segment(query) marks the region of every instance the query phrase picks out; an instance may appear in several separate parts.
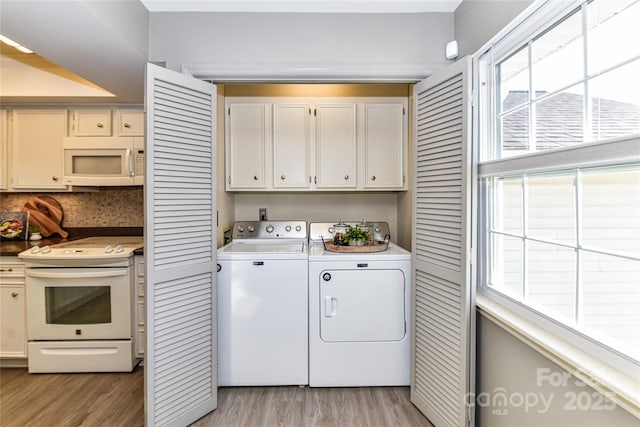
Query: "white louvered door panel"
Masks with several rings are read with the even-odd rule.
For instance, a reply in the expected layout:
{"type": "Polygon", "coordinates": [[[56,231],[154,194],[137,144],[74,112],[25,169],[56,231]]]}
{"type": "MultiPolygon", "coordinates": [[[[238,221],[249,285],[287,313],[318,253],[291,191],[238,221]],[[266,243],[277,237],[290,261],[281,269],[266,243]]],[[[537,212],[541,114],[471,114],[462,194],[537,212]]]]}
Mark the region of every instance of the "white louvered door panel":
{"type": "Polygon", "coordinates": [[[216,151],[215,86],[153,65],[147,64],[146,106],[147,113],[146,124],[145,240],[146,310],[145,395],[145,425],[150,426],[186,426],[217,407],[216,308],[216,222],[215,179],[216,151]]]}
{"type": "Polygon", "coordinates": [[[466,397],[473,386],[473,350],[474,346],[470,257],[471,235],[471,99],[471,58],[465,58],[416,85],[414,89],[415,115],[415,182],[413,255],[414,259],[413,331],[411,400],[436,427],[446,426],[459,427],[469,424],[466,397]]]}

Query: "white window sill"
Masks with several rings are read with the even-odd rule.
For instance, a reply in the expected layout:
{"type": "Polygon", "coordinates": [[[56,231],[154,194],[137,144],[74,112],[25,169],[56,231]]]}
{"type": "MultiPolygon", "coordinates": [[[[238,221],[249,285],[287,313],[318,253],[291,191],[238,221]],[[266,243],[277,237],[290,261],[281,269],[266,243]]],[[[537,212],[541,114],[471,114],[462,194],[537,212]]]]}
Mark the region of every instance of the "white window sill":
{"type": "Polygon", "coordinates": [[[582,381],[609,398],[619,406],[627,411],[637,418],[640,418],[640,382],[623,374],[616,369],[596,359],[582,350],[551,334],[542,328],[514,313],[500,304],[478,293],[476,297],[476,307],[482,315],[500,326],[515,337],[554,362],[582,381]]]}

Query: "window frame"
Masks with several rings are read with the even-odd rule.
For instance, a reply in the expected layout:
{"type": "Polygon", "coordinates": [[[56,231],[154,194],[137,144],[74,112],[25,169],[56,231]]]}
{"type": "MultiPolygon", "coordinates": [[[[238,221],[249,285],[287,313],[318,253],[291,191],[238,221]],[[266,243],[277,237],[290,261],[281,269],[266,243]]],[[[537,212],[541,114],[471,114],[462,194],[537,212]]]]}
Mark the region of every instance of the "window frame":
{"type": "Polygon", "coordinates": [[[489,189],[491,177],[538,173],[558,172],[574,169],[607,166],[619,166],[640,162],[640,134],[613,138],[545,151],[522,154],[491,160],[478,160],[492,158],[499,149],[497,122],[500,112],[496,95],[497,81],[496,65],[508,58],[533,40],[551,29],[582,5],[583,0],[565,2],[537,1],[491,41],[474,55],[475,117],[475,142],[479,156],[476,160],[478,193],[478,239],[477,294],[494,302],[527,320],[544,328],[557,337],[591,355],[636,381],[640,381],[640,362],[611,348],[549,316],[535,310],[526,304],[490,287],[488,282],[490,263],[489,243],[491,194],[489,189]]]}

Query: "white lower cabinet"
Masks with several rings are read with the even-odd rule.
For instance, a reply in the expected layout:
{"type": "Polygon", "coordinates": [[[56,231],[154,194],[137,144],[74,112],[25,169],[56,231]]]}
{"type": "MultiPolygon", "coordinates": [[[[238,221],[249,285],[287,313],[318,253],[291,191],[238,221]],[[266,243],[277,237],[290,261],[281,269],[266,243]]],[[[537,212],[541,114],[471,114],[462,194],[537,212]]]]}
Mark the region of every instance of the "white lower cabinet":
{"type": "Polygon", "coordinates": [[[26,314],[25,287],[25,275],[24,264],[12,258],[5,260],[0,260],[0,358],[27,358],[26,314]]]}
{"type": "Polygon", "coordinates": [[[144,263],[144,257],[140,255],[134,256],[135,274],[134,320],[134,349],[135,357],[140,359],[144,358],[145,340],[145,286],[144,263]]]}

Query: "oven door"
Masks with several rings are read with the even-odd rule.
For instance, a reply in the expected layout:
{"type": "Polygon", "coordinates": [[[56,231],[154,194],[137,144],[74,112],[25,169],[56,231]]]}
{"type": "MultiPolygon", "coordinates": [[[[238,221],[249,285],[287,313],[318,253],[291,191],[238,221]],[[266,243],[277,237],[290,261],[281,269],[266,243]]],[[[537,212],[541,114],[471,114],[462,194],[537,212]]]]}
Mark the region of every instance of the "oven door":
{"type": "Polygon", "coordinates": [[[131,339],[132,268],[36,268],[27,270],[26,277],[27,294],[28,340],[73,340],[106,339],[131,339]]]}

